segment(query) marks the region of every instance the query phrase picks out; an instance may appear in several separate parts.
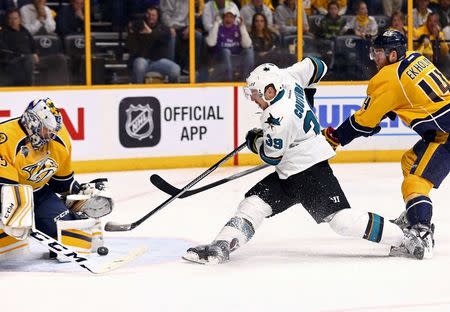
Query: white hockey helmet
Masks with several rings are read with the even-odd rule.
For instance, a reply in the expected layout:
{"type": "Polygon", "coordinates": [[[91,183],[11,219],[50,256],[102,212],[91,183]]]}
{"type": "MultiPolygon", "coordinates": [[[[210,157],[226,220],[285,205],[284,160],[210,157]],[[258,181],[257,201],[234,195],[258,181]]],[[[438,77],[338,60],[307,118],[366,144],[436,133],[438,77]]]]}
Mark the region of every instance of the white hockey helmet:
{"type": "Polygon", "coordinates": [[[34,149],[39,149],[56,137],[56,133],[62,128],[62,118],[59,110],[49,98],[37,99],[30,102],[21,118],[21,123],[26,130],[31,144],[34,149]]]}
{"type": "Polygon", "coordinates": [[[280,68],[274,64],[270,63],[264,63],[255,68],[250,74],[248,78],[246,79],[247,85],[244,89],[244,92],[247,98],[249,99],[254,89],[256,90],[261,98],[270,103],[270,100],[265,98],[264,94],[267,87],[272,85],[277,93],[285,88],[282,77],[280,68]]]}

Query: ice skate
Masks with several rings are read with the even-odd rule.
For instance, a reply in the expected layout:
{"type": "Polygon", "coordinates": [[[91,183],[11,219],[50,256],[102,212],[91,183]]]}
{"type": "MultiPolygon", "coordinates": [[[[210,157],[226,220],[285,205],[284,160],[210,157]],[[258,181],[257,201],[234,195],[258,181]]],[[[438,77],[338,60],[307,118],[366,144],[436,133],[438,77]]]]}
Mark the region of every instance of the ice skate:
{"type": "Polygon", "coordinates": [[[406,210],[400,214],[400,216],[395,219],[390,220],[390,221],[398,226],[403,230],[409,226],[410,226],[409,222],[406,215],[406,210]]]}
{"type": "Polygon", "coordinates": [[[229,260],[230,249],[228,241],[215,241],[208,245],[202,245],[195,247],[189,248],[186,253],[182,258],[185,260],[202,264],[217,264],[225,262],[229,260]]]}
{"type": "Polygon", "coordinates": [[[390,256],[394,256],[413,257],[420,260],[424,259],[425,249],[425,244],[424,240],[420,237],[420,233],[415,229],[405,229],[404,232],[405,235],[402,244],[398,247],[392,246],[390,252],[390,256]]]}
{"type": "Polygon", "coordinates": [[[418,224],[412,227],[418,232],[420,237],[424,244],[424,258],[426,259],[430,259],[433,257],[434,239],[434,224],[431,224],[431,226],[429,226],[421,224],[418,224]]]}

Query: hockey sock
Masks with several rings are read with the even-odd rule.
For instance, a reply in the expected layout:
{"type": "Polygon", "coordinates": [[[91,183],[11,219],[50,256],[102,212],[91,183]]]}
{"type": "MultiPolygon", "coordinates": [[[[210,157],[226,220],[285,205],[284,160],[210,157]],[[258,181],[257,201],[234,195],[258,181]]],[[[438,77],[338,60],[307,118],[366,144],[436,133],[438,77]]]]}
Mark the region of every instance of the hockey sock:
{"type": "Polygon", "coordinates": [[[404,236],[403,231],[396,225],[389,222],[385,222],[384,218],[378,214],[350,209],[344,209],[337,212],[329,222],[332,229],[338,234],[346,236],[362,238],[378,243],[386,244],[392,246],[400,246],[404,236]]]}
{"type": "Polygon", "coordinates": [[[407,218],[411,226],[413,226],[419,223],[421,224],[430,226],[432,215],[432,204],[431,199],[427,196],[422,195],[409,200],[406,204],[406,211],[407,218]]]}
{"type": "Polygon", "coordinates": [[[249,241],[253,236],[255,232],[253,225],[247,219],[237,216],[233,216],[227,223],[221,231],[216,237],[215,241],[219,241],[224,240],[230,242],[230,251],[234,251],[242,245],[249,241]]]}
{"type": "Polygon", "coordinates": [[[250,240],[253,236],[256,230],[260,225],[265,217],[271,216],[272,210],[270,206],[257,196],[253,195],[245,198],[240,204],[234,217],[231,218],[217,236],[215,241],[224,240],[230,242],[230,251],[233,251],[250,240]]]}

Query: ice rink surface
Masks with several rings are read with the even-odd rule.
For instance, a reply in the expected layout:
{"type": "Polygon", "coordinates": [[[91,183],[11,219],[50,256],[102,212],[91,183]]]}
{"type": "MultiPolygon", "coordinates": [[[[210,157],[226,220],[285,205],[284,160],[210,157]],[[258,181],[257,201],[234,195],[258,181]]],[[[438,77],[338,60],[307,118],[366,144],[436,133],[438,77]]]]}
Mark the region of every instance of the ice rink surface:
{"type": "MultiPolygon", "coordinates": [[[[450,184],[449,177],[431,196],[434,203],[434,215],[436,247],[433,259],[421,261],[387,256],[389,248],[366,241],[340,237],[325,224],[317,225],[301,206],[295,206],[284,213],[265,221],[256,233],[252,241],[234,253],[229,263],[215,266],[207,266],[188,263],[179,258],[188,247],[201,243],[209,243],[233,214],[245,191],[272,170],[266,169],[191,197],[175,201],[130,232],[106,233],[106,245],[111,250],[110,255],[103,257],[95,255],[93,260],[101,262],[136,246],[145,245],[150,249],[133,263],[109,274],[95,276],[71,264],[60,264],[42,258],[44,251],[40,246],[32,244],[32,255],[20,261],[0,262],[0,282],[1,310],[6,311],[127,311],[317,311],[328,312],[359,311],[427,312],[450,311],[450,184]]],[[[353,208],[377,212],[388,218],[397,217],[404,208],[400,190],[402,178],[400,164],[372,164],[333,164],[333,168],[353,208]]],[[[97,177],[108,177],[116,203],[114,212],[104,219],[127,223],[137,220],[169,197],[150,184],[149,175],[155,172],[181,188],[206,169],[194,169],[152,170],[78,175],[77,179],[82,183],[97,177]]],[[[220,168],[201,182],[208,183],[245,169],[241,167],[220,168]]]]}

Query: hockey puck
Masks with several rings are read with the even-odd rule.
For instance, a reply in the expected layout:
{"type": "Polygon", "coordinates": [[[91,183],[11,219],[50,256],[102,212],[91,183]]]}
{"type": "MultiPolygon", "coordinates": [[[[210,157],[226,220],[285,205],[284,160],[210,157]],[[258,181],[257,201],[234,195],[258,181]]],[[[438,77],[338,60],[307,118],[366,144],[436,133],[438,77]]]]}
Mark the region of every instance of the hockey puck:
{"type": "Polygon", "coordinates": [[[100,247],[97,249],[97,253],[102,256],[103,256],[107,255],[109,251],[107,247],[100,247]]]}

